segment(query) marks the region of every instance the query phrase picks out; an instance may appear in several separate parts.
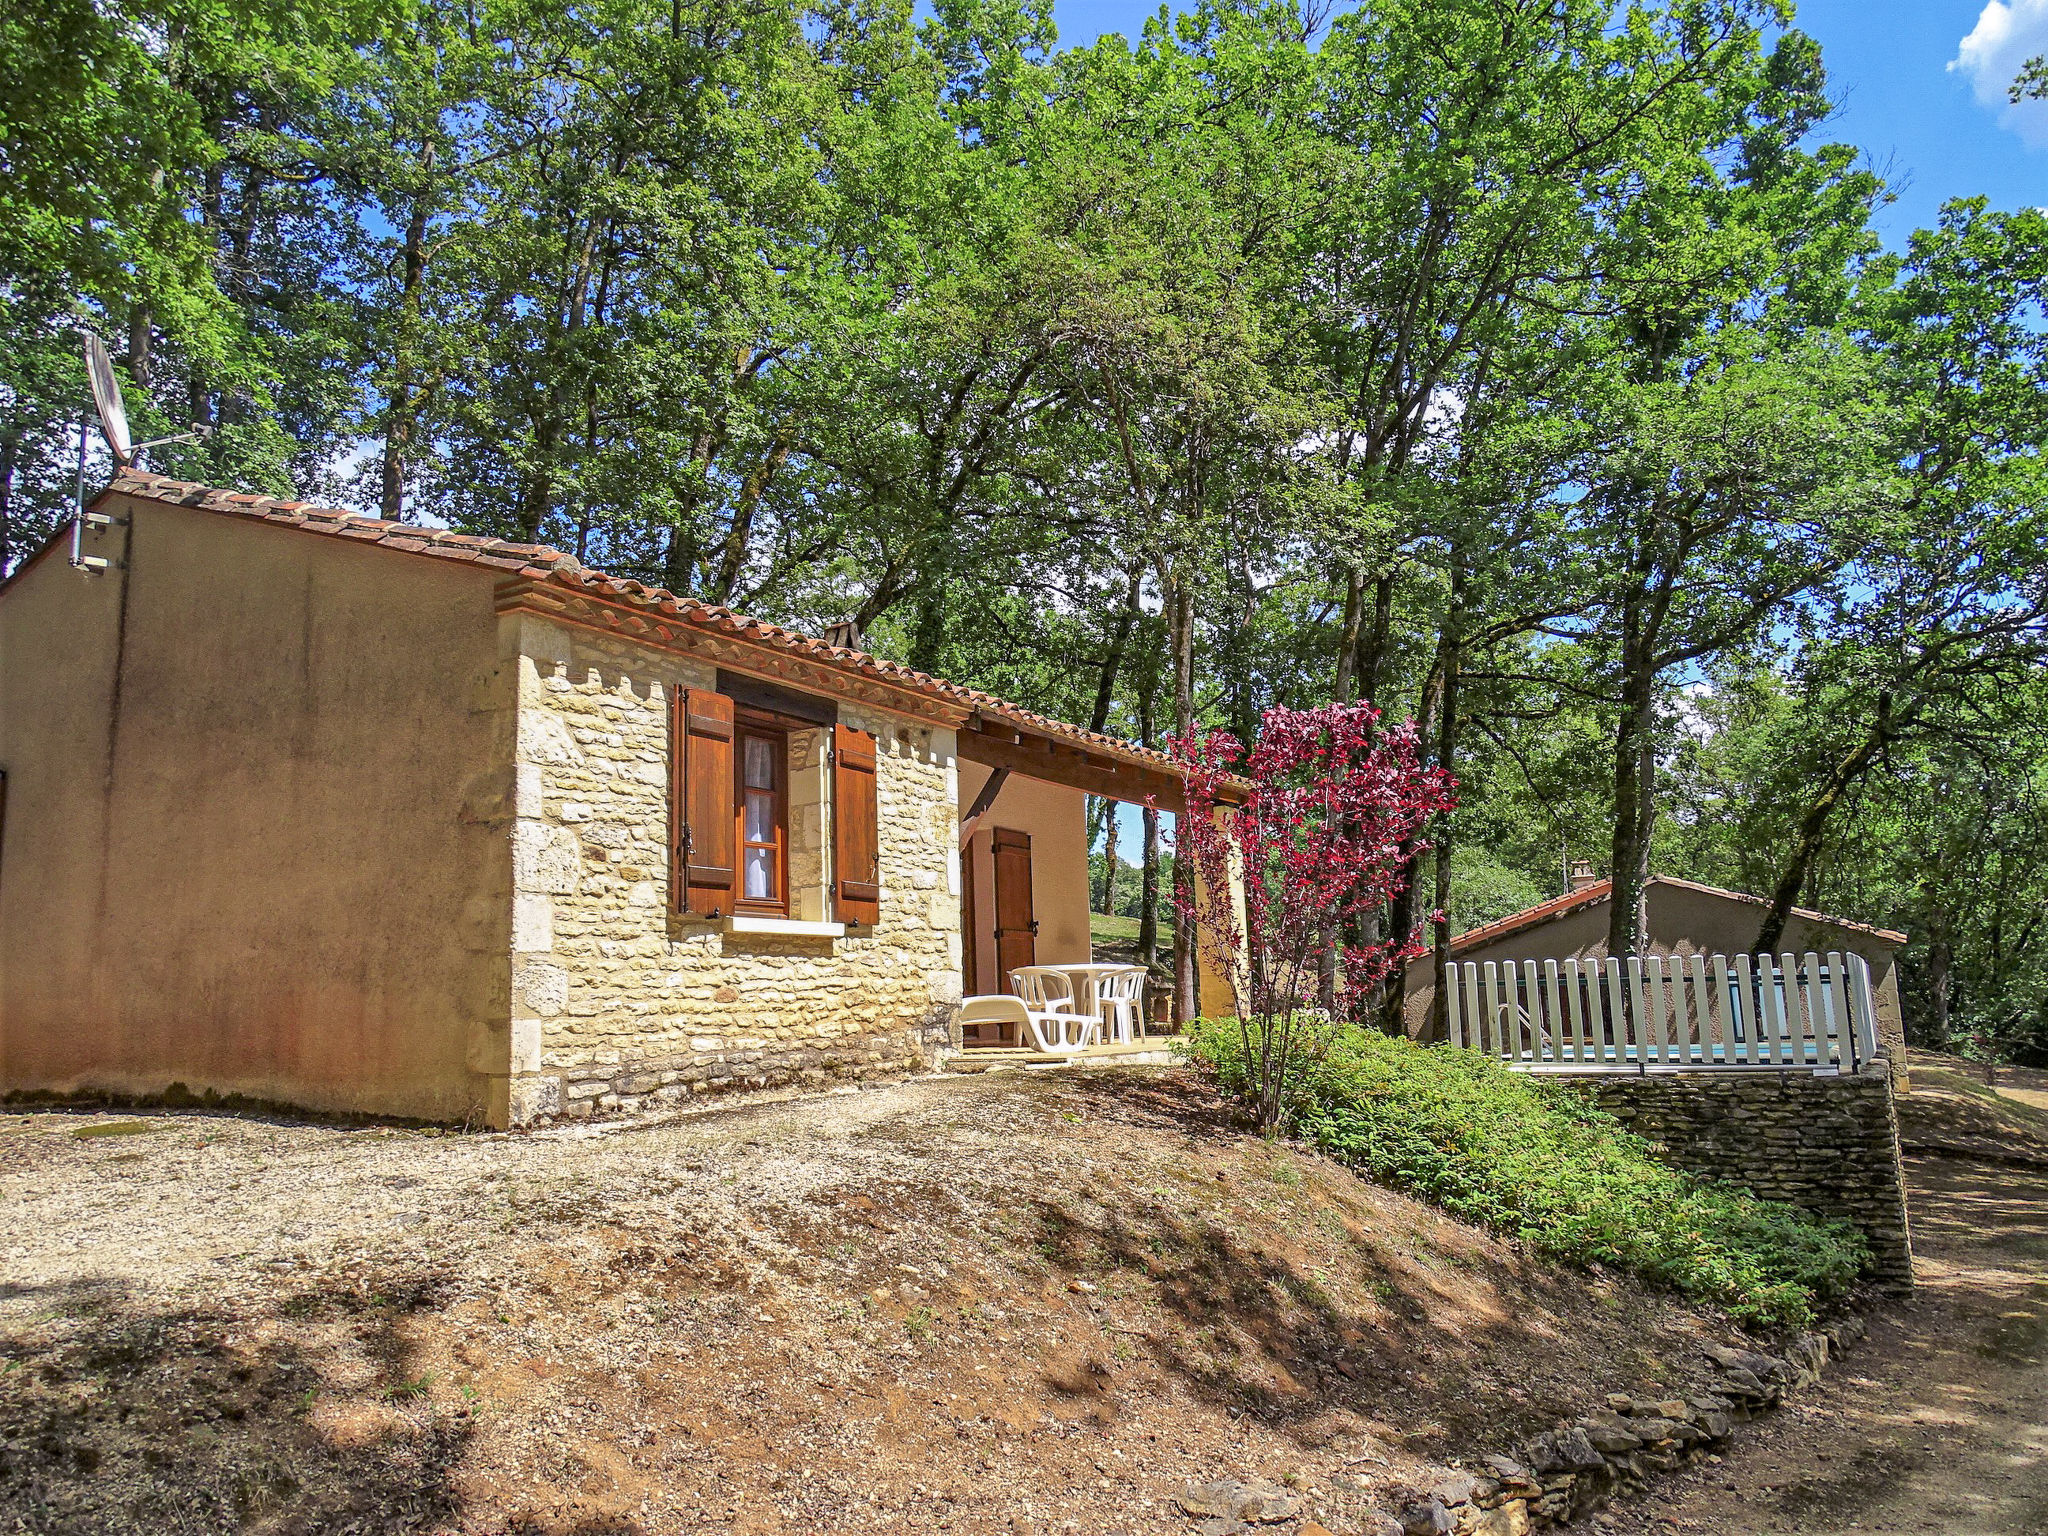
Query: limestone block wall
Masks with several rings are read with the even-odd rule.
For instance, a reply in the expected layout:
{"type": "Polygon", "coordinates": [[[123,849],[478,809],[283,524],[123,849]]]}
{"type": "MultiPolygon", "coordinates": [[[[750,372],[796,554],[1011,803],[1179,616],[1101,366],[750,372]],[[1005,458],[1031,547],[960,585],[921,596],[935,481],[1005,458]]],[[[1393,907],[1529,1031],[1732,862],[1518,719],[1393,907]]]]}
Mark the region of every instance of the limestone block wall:
{"type": "Polygon", "coordinates": [[[1864,1072],[1836,1076],[1754,1070],[1602,1077],[1583,1081],[1582,1086],[1628,1127],[1661,1147],[1674,1164],[1819,1213],[1847,1218],[1863,1229],[1874,1250],[1876,1280],[1893,1289],[1912,1286],[1911,1246],[1892,1084],[1882,1060],[1864,1072]]]}
{"type": "MultiPolygon", "coordinates": [[[[709,1092],[895,1074],[926,1064],[947,1041],[961,992],[956,742],[953,731],[842,702],[840,718],[877,736],[881,921],[853,935],[832,938],[732,933],[723,923],[672,911],[668,888],[669,692],[674,685],[714,688],[714,665],[516,613],[504,618],[501,644],[519,670],[514,851],[512,1124],[646,1111],[709,1092]]],[[[793,919],[828,920],[829,816],[819,732],[792,738],[793,919]]]]}

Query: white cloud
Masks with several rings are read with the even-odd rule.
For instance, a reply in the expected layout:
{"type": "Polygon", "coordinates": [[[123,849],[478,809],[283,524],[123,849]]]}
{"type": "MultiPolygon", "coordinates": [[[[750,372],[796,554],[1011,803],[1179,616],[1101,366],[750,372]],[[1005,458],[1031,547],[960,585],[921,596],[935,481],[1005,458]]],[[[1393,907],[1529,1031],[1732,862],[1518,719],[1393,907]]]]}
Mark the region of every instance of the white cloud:
{"type": "Polygon", "coordinates": [[[1946,67],[1969,77],[1977,102],[1998,111],[2001,125],[2017,133],[2030,148],[2048,147],[2048,102],[2039,101],[2011,104],[2006,93],[2027,59],[2048,52],[2048,0],[1988,0],[1971,32],[1960,41],[1958,54],[1946,67]]]}

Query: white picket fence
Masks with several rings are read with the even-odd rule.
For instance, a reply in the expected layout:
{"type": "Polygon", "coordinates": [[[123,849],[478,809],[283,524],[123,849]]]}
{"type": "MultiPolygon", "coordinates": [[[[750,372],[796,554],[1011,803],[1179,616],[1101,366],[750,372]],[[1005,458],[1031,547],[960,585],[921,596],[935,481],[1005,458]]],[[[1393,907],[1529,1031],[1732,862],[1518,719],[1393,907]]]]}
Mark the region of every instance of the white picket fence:
{"type": "Polygon", "coordinates": [[[1672,956],[1450,964],[1445,970],[1447,1014],[1450,1042],[1498,1056],[1514,1069],[1549,1072],[1631,1072],[1765,1068],[1831,1073],[1856,1070],[1877,1055],[1877,1033],[1868,965],[1859,955],[1672,956]]]}

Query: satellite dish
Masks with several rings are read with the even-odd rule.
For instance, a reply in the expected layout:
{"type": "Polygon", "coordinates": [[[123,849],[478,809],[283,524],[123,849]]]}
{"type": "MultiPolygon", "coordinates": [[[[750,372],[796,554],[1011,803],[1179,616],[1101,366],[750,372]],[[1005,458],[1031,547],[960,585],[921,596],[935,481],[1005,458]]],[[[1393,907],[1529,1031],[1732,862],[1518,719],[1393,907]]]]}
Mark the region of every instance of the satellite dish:
{"type": "Polygon", "coordinates": [[[133,460],[134,454],[119,383],[106,348],[97,336],[88,331],[83,333],[84,354],[92,392],[101,430],[117,466],[124,468],[133,460]]]}

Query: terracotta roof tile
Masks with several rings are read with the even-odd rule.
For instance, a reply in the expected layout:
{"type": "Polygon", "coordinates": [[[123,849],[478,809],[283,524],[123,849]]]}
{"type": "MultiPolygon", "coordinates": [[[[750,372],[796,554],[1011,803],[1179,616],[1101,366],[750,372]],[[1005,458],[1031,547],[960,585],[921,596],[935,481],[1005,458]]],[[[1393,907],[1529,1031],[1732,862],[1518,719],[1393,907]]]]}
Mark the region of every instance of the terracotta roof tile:
{"type": "Polygon", "coordinates": [[[1484,944],[1608,899],[1611,895],[1612,881],[1603,879],[1461,934],[1452,939],[1449,948],[1452,953],[1484,944]]]}
{"type": "MultiPolygon", "coordinates": [[[[1454,937],[1448,948],[1454,954],[1498,940],[1611,898],[1612,879],[1603,879],[1454,937]]],[[[1889,943],[1902,945],[1907,942],[1906,934],[1796,906],[1791,913],[1811,923],[1872,935],[1889,943]]],[[[1767,898],[1662,875],[1651,875],[1646,882],[1707,894],[1759,906],[1768,905],[1767,898]]]]}
{"type": "MultiPolygon", "coordinates": [[[[1909,941],[1905,933],[1797,906],[1790,909],[1791,914],[1809,922],[1846,931],[1864,933],[1897,945],[1903,945],[1909,941]]],[[[1726,898],[1757,906],[1768,906],[1768,898],[1668,876],[1652,875],[1648,882],[1726,898]]]]}
{"type": "Polygon", "coordinates": [[[574,557],[550,547],[468,535],[366,517],[339,509],[227,491],[138,471],[118,474],[106,493],[254,518],[276,525],[344,537],[407,553],[460,559],[471,564],[521,572],[535,580],[609,595],[707,629],[739,634],[774,649],[797,654],[919,694],[1002,719],[1007,723],[1178,776],[1179,764],[1163,752],[1065,723],[991,695],[856,649],[839,646],[634,580],[583,567],[574,557]]]}

